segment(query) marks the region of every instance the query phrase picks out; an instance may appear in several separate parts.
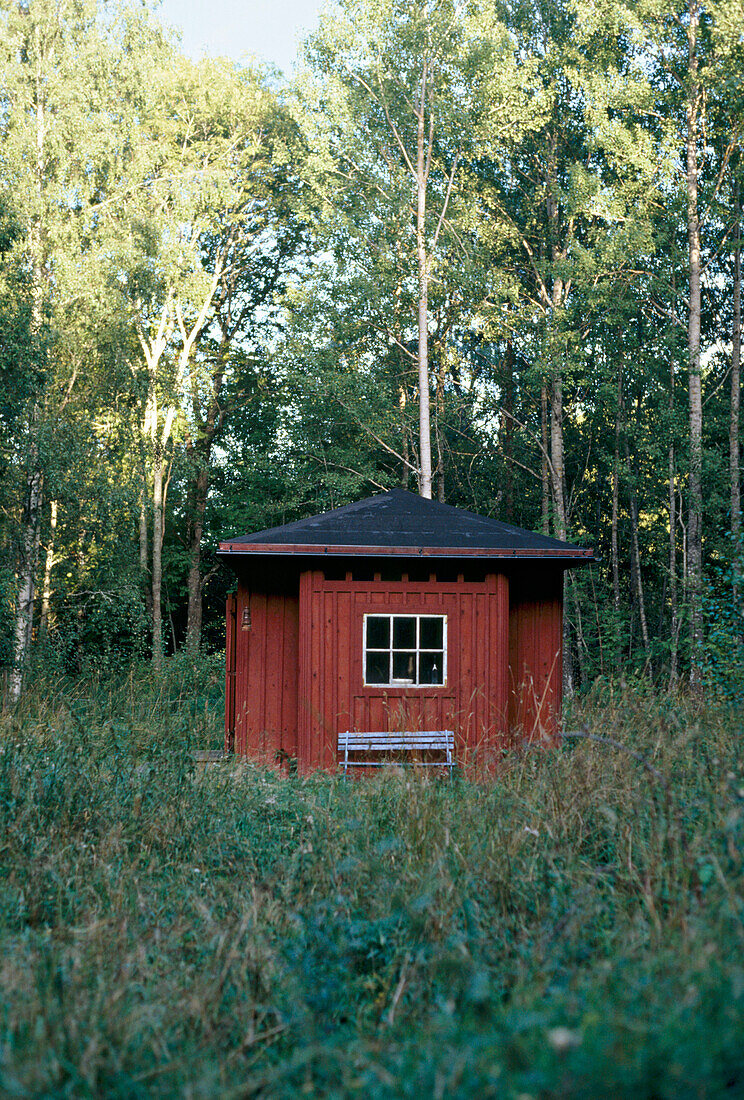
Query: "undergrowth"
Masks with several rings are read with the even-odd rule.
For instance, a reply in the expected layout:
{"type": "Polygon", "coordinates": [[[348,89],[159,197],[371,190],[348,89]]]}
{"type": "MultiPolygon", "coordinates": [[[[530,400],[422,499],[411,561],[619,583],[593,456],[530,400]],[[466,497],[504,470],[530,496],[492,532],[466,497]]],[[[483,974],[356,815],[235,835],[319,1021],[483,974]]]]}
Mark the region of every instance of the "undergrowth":
{"type": "Polygon", "coordinates": [[[0,741],[0,1094],[9,1096],[370,1097],[744,1097],[744,781],[740,717],[677,697],[599,692],[574,719],[589,733],[632,747],[642,760],[608,743],[580,739],[556,750],[532,750],[506,756],[497,780],[479,784],[395,771],[355,782],[321,775],[285,778],[236,761],[198,769],[190,752],[218,731],[217,719],[133,679],[107,690],[38,684],[18,711],[4,715],[0,741]]]}

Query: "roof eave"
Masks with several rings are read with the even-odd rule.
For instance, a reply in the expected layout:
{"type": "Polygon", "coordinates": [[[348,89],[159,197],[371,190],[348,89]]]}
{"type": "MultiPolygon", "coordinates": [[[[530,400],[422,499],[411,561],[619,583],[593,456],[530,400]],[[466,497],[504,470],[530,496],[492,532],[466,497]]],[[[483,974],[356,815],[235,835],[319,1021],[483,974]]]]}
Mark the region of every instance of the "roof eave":
{"type": "Polygon", "coordinates": [[[313,557],[336,556],[367,556],[374,557],[504,559],[568,561],[576,563],[597,561],[592,549],[538,548],[437,547],[419,546],[410,547],[390,546],[263,543],[247,543],[226,541],[219,544],[218,556],[263,556],[286,555],[313,557]]]}

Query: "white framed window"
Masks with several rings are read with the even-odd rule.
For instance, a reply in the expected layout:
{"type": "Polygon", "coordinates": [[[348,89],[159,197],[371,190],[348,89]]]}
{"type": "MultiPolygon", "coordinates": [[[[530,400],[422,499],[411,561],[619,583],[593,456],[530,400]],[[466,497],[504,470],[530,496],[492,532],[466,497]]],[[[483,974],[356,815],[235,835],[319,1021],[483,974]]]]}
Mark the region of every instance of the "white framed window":
{"type": "Polygon", "coordinates": [[[447,641],[447,615],[373,614],[364,614],[363,633],[363,659],[364,683],[368,686],[412,686],[443,685],[446,681],[447,641]]]}

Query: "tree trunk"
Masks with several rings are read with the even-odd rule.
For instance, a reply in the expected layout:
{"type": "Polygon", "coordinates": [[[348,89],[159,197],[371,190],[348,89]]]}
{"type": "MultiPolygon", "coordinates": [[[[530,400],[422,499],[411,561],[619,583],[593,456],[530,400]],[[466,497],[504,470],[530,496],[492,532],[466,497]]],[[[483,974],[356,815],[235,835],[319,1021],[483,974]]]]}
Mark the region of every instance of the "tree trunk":
{"type": "Polygon", "coordinates": [[[621,608],[621,602],[619,572],[619,485],[620,445],[622,410],[622,366],[620,361],[618,368],[617,393],[615,416],[614,449],[612,480],[611,553],[611,560],[613,595],[613,602],[618,628],[621,608]]]}
{"type": "Polygon", "coordinates": [[[443,455],[441,447],[441,442],[438,422],[436,429],[437,453],[438,458],[437,473],[437,500],[441,503],[445,503],[446,499],[445,473],[443,455]]]}
{"type": "MultiPolygon", "coordinates": [[[[554,513],[554,525],[556,537],[564,541],[567,536],[567,520],[565,500],[564,450],[563,431],[562,382],[561,372],[556,368],[552,383],[550,398],[550,450],[554,513]]],[[[574,695],[575,683],[573,654],[570,623],[564,612],[563,629],[563,667],[564,691],[568,697],[574,695]]],[[[568,587],[564,582],[564,594],[568,587]]],[[[564,596],[564,609],[566,604],[564,596]]]]}
{"type": "Polygon", "coordinates": [[[506,346],[504,364],[504,406],[508,414],[503,432],[504,475],[504,508],[503,513],[507,522],[513,522],[514,514],[514,501],[512,459],[513,454],[514,422],[512,418],[514,411],[514,358],[512,341],[509,337],[506,346]]]}
{"type": "Polygon", "coordinates": [[[650,643],[648,630],[642,579],[638,534],[638,506],[637,493],[635,485],[635,472],[632,465],[627,435],[623,435],[623,442],[628,476],[630,513],[631,519],[631,554],[632,576],[640,622],[645,655],[645,662],[647,669],[650,662],[650,643]]]}
{"type": "Polygon", "coordinates": [[[143,472],[143,485],[140,500],[139,525],[139,561],[141,582],[145,597],[146,610],[149,618],[152,619],[152,590],[149,563],[149,556],[147,510],[147,488],[146,477],[143,472]]]}
{"type": "MultiPolygon", "coordinates": [[[[552,290],[552,307],[550,341],[550,355],[552,376],[550,399],[550,441],[551,467],[554,513],[554,527],[556,536],[562,540],[566,539],[567,527],[564,456],[562,371],[556,346],[556,320],[565,303],[565,286],[562,278],[554,275],[552,290]]],[[[552,224],[557,219],[558,209],[552,195],[552,188],[548,187],[548,210],[551,223],[551,233],[555,241],[555,230],[552,224]]],[[[558,250],[553,242],[551,256],[554,263],[558,261],[558,250]]]]}
{"type": "Polygon", "coordinates": [[[562,379],[560,371],[556,371],[551,388],[550,416],[551,466],[554,509],[554,525],[556,537],[565,541],[567,534],[567,522],[564,489],[565,482],[564,465],[563,418],[562,399],[562,379]]]}
{"type": "Polygon", "coordinates": [[[546,536],[550,534],[550,478],[548,460],[549,437],[548,432],[548,397],[546,380],[543,379],[541,389],[541,510],[542,532],[546,536]]]}
{"type": "Polygon", "coordinates": [[[736,553],[741,532],[741,498],[739,429],[741,385],[741,217],[739,187],[737,180],[735,195],[735,205],[736,227],[734,256],[732,350],[729,445],[730,453],[730,489],[731,533],[736,553]]]}
{"type": "Polygon", "coordinates": [[[162,612],[161,597],[162,575],[163,513],[163,453],[159,441],[156,440],[153,459],[153,521],[152,554],[152,660],[154,669],[159,672],[162,667],[163,648],[162,639],[162,612]]]}
{"type": "MultiPolygon", "coordinates": [[[[552,376],[550,396],[550,467],[552,480],[555,535],[563,541],[567,536],[567,523],[563,426],[563,401],[561,364],[556,354],[555,339],[556,320],[565,303],[565,287],[562,277],[553,275],[550,354],[552,376]]],[[[548,205],[549,230],[551,237],[551,258],[554,264],[559,258],[555,225],[558,219],[558,205],[555,199],[555,176],[554,159],[551,153],[548,189],[548,205]]],[[[574,694],[574,666],[570,624],[564,613],[563,630],[563,668],[564,690],[569,697],[574,694]]],[[[567,587],[564,581],[564,594],[567,587]]]]}
{"type": "Polygon", "coordinates": [[[13,661],[9,681],[10,700],[14,703],[19,700],[22,690],[24,669],[28,659],[29,645],[33,623],[33,610],[42,500],[43,477],[38,465],[35,446],[31,456],[27,481],[27,493],[24,514],[19,574],[19,587],[16,605],[13,653],[13,661]]]}
{"type": "Polygon", "coordinates": [[[583,691],[588,687],[588,676],[585,657],[588,649],[584,635],[581,611],[581,607],[575,577],[567,573],[569,587],[574,609],[574,619],[576,626],[577,643],[576,650],[580,682],[583,691]]]}
{"type": "Polygon", "coordinates": [[[439,502],[444,503],[446,498],[445,469],[441,435],[441,426],[444,422],[445,408],[445,379],[446,371],[444,359],[441,355],[438,360],[438,368],[436,374],[436,405],[435,434],[437,457],[436,477],[437,481],[437,498],[439,502]]]}
{"type": "Polygon", "coordinates": [[[55,539],[58,513],[58,501],[53,499],[50,503],[50,524],[49,537],[45,557],[42,592],[42,598],[39,625],[39,639],[47,638],[48,630],[49,612],[51,592],[51,576],[54,560],[55,539]]]}
{"type": "Polygon", "coordinates": [[[202,609],[201,544],[202,540],[209,481],[209,453],[199,466],[194,483],[193,510],[189,525],[189,562],[188,587],[188,604],[186,642],[188,650],[194,654],[198,651],[201,639],[202,609]]]}
{"type": "Polygon", "coordinates": [[[39,499],[38,514],[35,529],[32,554],[33,566],[33,570],[32,585],[34,589],[31,601],[27,623],[26,653],[30,655],[33,639],[33,619],[35,592],[35,579],[38,568],[41,539],[43,494],[43,478],[42,476],[41,489],[39,499]]]}
{"type": "Polygon", "coordinates": [[[399,390],[399,408],[401,412],[401,454],[402,458],[401,467],[401,486],[406,490],[409,485],[410,470],[409,463],[411,460],[409,442],[409,434],[405,411],[406,407],[406,394],[405,389],[402,385],[399,390]]]}
{"type": "Polygon", "coordinates": [[[550,134],[546,159],[546,191],[547,237],[552,270],[552,286],[550,294],[549,323],[548,331],[551,381],[550,405],[551,469],[554,512],[554,528],[556,536],[562,540],[566,540],[567,528],[563,429],[562,350],[557,347],[558,322],[565,304],[568,289],[562,277],[555,272],[555,268],[565,256],[559,244],[559,228],[560,212],[558,200],[556,145],[556,134],[550,134]]]}
{"type": "Polygon", "coordinates": [[[700,364],[701,284],[700,228],[698,206],[698,174],[697,151],[701,89],[698,76],[697,33],[700,15],[698,0],[690,0],[689,10],[688,45],[689,90],[687,108],[687,208],[689,263],[688,351],[689,355],[689,458],[688,574],[691,632],[691,657],[690,680],[692,686],[698,688],[701,682],[700,652],[703,632],[701,600],[702,590],[702,409],[700,364]]]}
{"type": "Polygon", "coordinates": [[[229,339],[224,331],[215,371],[212,377],[212,391],[208,406],[206,417],[202,418],[199,414],[201,406],[194,393],[193,410],[197,418],[197,443],[187,436],[187,452],[195,473],[190,494],[191,506],[188,522],[187,538],[189,549],[188,604],[186,636],[186,644],[189,651],[196,652],[201,643],[203,581],[201,570],[201,547],[208,494],[213,442],[222,424],[223,410],[219,404],[225,373],[229,344],[229,339]]]}
{"type": "Polygon", "coordinates": [[[613,641],[614,659],[618,672],[622,664],[622,641],[621,618],[622,610],[619,568],[619,493],[620,471],[620,443],[623,408],[623,385],[622,360],[618,359],[618,365],[615,417],[613,462],[611,488],[611,566],[614,616],[613,631],[613,641]]]}
{"type": "Polygon", "coordinates": [[[670,421],[669,470],[669,558],[670,594],[670,687],[675,687],[678,677],[678,635],[679,631],[677,566],[676,561],[676,490],[675,453],[673,431],[674,397],[674,363],[672,362],[670,374],[670,421]]]}
{"type": "MultiPolygon", "coordinates": [[[[35,405],[29,417],[29,459],[26,475],[26,497],[23,515],[19,568],[19,583],[15,612],[13,644],[13,660],[9,681],[10,702],[16,703],[22,694],[24,668],[27,662],[32,638],[35,585],[40,537],[43,484],[44,477],[40,458],[38,432],[39,408],[35,405]]],[[[28,252],[32,273],[32,307],[31,332],[37,338],[41,332],[48,279],[45,267],[46,238],[43,213],[46,178],[45,161],[46,129],[46,82],[39,68],[42,53],[39,25],[34,28],[37,70],[34,76],[35,154],[35,186],[39,211],[29,233],[28,252]]]]}
{"type": "Polygon", "coordinates": [[[430,395],[428,353],[428,286],[429,276],[425,234],[427,175],[425,149],[425,111],[427,92],[427,66],[424,62],[421,85],[421,94],[417,119],[417,152],[416,173],[417,195],[416,230],[419,293],[418,312],[418,364],[420,459],[419,490],[421,496],[430,499],[432,495],[432,472],[430,418],[430,395]]]}

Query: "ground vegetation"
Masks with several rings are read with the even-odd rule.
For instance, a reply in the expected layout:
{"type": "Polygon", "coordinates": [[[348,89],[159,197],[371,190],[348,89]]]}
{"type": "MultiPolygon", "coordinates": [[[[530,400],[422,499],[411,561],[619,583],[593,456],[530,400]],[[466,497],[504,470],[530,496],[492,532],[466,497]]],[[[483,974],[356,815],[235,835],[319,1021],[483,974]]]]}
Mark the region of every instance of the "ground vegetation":
{"type": "Polygon", "coordinates": [[[360,782],[324,775],[287,778],[237,761],[198,768],[189,750],[220,730],[219,675],[206,664],[195,683],[189,663],[166,663],[159,679],[146,671],[121,682],[47,680],[30,688],[20,708],[3,720],[0,754],[0,1007],[0,1091],[9,1096],[268,1096],[327,1095],[557,1098],[566,1096],[723,1097],[742,1093],[744,768],[740,716],[676,696],[604,686],[571,715],[572,729],[583,734],[556,750],[533,749],[506,754],[496,783],[420,776],[405,769],[360,782]]]}

